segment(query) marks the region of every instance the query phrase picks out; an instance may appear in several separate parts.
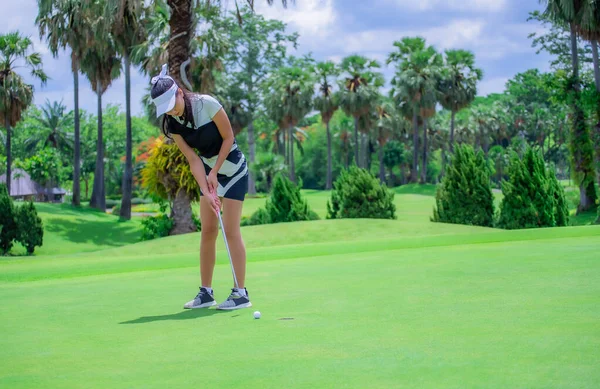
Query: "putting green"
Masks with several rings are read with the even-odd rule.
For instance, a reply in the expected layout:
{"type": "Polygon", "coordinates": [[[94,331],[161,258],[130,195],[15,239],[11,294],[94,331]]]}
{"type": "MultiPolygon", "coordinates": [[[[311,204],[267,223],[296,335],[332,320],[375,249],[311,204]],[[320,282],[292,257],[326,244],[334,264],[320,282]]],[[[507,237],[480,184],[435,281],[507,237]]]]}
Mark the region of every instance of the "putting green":
{"type": "MultiPolygon", "coordinates": [[[[600,384],[600,257],[600,227],[508,231],[400,220],[331,220],[243,228],[248,250],[249,291],[255,307],[241,311],[183,310],[181,305],[194,296],[198,286],[198,234],[173,237],[90,253],[34,258],[12,259],[0,262],[0,387],[13,388],[172,388],[200,386],[210,388],[339,388],[597,388],[600,384]],[[252,311],[261,310],[262,319],[252,319],[252,311]]],[[[226,297],[232,281],[221,238],[214,285],[219,302],[226,297]]]]}

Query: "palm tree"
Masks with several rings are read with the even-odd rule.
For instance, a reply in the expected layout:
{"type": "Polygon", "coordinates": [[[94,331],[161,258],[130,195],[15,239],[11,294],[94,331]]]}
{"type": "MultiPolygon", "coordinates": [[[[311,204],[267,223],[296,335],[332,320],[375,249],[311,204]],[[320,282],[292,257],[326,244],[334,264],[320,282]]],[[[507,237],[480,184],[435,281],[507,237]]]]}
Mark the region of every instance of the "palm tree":
{"type": "Polygon", "coordinates": [[[592,49],[593,64],[596,88],[597,92],[600,92],[600,64],[598,50],[598,43],[600,40],[600,3],[595,0],[581,0],[578,2],[581,9],[577,12],[578,16],[577,31],[583,39],[589,41],[592,49]]]}
{"type": "Polygon", "coordinates": [[[121,64],[117,54],[116,48],[114,42],[109,35],[105,33],[108,27],[101,25],[101,20],[94,30],[98,35],[93,44],[86,48],[83,52],[81,67],[84,73],[89,79],[92,89],[96,93],[98,103],[97,107],[98,115],[98,132],[96,162],[94,177],[94,182],[90,202],[90,206],[104,211],[106,207],[105,197],[104,162],[104,149],[102,119],[102,96],[111,84],[113,80],[119,77],[121,64]]]}
{"type": "Polygon", "coordinates": [[[464,50],[446,50],[446,65],[443,69],[439,87],[440,93],[440,103],[444,109],[451,111],[450,135],[450,152],[453,153],[455,117],[456,113],[470,105],[477,95],[477,83],[483,78],[483,73],[481,69],[475,67],[475,58],[472,52],[464,50]]]}
{"type": "Polygon", "coordinates": [[[560,23],[565,23],[569,25],[571,36],[572,75],[569,81],[572,105],[572,124],[571,151],[574,165],[574,169],[580,189],[580,202],[578,208],[578,213],[586,211],[594,207],[597,196],[594,182],[595,178],[593,148],[589,129],[586,124],[584,111],[580,103],[581,83],[579,72],[578,50],[577,43],[577,33],[579,18],[579,14],[583,0],[540,0],[546,7],[544,13],[551,19],[560,23]]]}
{"type": "MultiPolygon", "coordinates": [[[[435,105],[438,100],[438,93],[437,89],[440,76],[440,69],[443,63],[441,55],[431,46],[426,46],[426,40],[420,37],[411,38],[407,37],[393,43],[397,50],[388,56],[387,64],[396,62],[396,73],[392,81],[392,88],[390,92],[393,98],[404,113],[412,112],[413,130],[413,168],[411,172],[411,182],[417,182],[418,160],[419,118],[421,118],[425,128],[427,118],[432,116],[435,112],[435,105]]],[[[423,168],[421,172],[421,179],[424,183],[426,177],[427,155],[427,134],[424,130],[423,145],[423,168]]]]}
{"type": "Polygon", "coordinates": [[[377,88],[383,86],[383,75],[373,70],[381,67],[378,62],[359,55],[352,55],[343,59],[340,67],[344,74],[344,78],[340,83],[340,104],[346,114],[354,118],[354,136],[355,162],[358,167],[365,167],[365,161],[360,161],[359,156],[359,143],[358,139],[359,125],[359,119],[368,114],[372,110],[378,99],[378,93],[377,88]]]}
{"type": "Polygon", "coordinates": [[[79,77],[80,63],[82,56],[82,50],[86,46],[90,23],[86,15],[84,4],[78,0],[38,0],[38,14],[36,18],[36,23],[39,27],[40,39],[46,35],[49,49],[56,59],[59,49],[71,48],[71,67],[74,83],[74,152],[73,175],[73,190],[72,205],[80,206],[80,183],[81,161],[79,95],[79,77]]]}
{"type": "Polygon", "coordinates": [[[44,86],[48,78],[42,68],[41,55],[36,52],[30,53],[33,41],[17,32],[12,32],[0,36],[0,121],[6,129],[6,154],[7,160],[6,179],[7,190],[10,195],[12,157],[11,152],[11,130],[22,118],[22,114],[31,103],[33,99],[34,86],[26,83],[20,74],[15,71],[20,67],[26,67],[30,69],[32,78],[39,79],[44,86]]]}
{"type": "Polygon", "coordinates": [[[272,111],[272,117],[279,117],[278,122],[282,123],[288,130],[288,136],[290,179],[296,183],[294,153],[295,134],[300,131],[295,128],[301,119],[310,112],[312,108],[315,80],[311,62],[304,59],[297,60],[292,58],[290,62],[291,66],[281,67],[271,79],[267,81],[267,85],[269,92],[266,104],[268,108],[272,111]]]}
{"type": "Polygon", "coordinates": [[[45,105],[41,107],[41,116],[34,116],[41,126],[40,131],[38,131],[31,137],[24,141],[27,151],[31,152],[41,143],[44,147],[48,146],[63,152],[67,152],[73,150],[73,143],[72,134],[67,130],[71,127],[73,120],[72,112],[65,113],[66,107],[62,102],[55,102],[51,103],[47,99],[45,105]]]}
{"type": "Polygon", "coordinates": [[[328,162],[327,169],[326,190],[332,189],[332,153],[330,125],[331,118],[339,106],[339,95],[333,92],[332,88],[335,81],[329,82],[329,78],[339,76],[339,70],[332,61],[319,62],[316,67],[319,80],[319,95],[314,99],[314,107],[320,111],[322,120],[325,124],[327,133],[327,148],[328,162]]]}
{"type": "Polygon", "coordinates": [[[384,157],[384,148],[394,130],[397,125],[398,118],[392,103],[388,101],[381,101],[376,108],[376,123],[377,131],[376,135],[378,146],[379,170],[379,178],[382,183],[386,183],[384,157]]]}
{"type": "Polygon", "coordinates": [[[133,181],[132,140],[131,115],[131,82],[130,71],[132,59],[132,52],[134,47],[147,40],[147,35],[143,23],[145,10],[143,1],[139,0],[108,0],[105,14],[110,23],[108,26],[118,51],[122,55],[125,74],[126,136],[125,168],[123,174],[122,190],[123,192],[120,213],[120,218],[128,220],[131,218],[131,204],[133,181]]]}

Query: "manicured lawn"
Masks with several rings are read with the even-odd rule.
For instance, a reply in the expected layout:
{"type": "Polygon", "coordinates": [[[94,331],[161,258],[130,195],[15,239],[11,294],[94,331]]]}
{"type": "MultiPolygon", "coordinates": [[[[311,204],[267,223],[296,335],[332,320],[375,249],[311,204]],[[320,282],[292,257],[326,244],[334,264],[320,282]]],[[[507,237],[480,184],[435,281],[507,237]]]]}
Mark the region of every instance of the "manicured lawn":
{"type": "MultiPolygon", "coordinates": [[[[600,386],[600,312],[597,308],[600,303],[600,227],[586,227],[508,232],[481,228],[400,221],[342,220],[250,227],[243,229],[248,248],[249,291],[255,306],[248,310],[226,313],[209,310],[183,311],[182,304],[193,296],[198,285],[197,253],[198,233],[66,257],[11,260],[0,263],[0,333],[0,387],[89,388],[241,387],[454,388],[504,387],[517,388],[594,388],[600,386]],[[254,309],[262,312],[261,320],[252,319],[254,309]]],[[[219,301],[225,298],[232,280],[221,239],[214,284],[219,301]]]]}

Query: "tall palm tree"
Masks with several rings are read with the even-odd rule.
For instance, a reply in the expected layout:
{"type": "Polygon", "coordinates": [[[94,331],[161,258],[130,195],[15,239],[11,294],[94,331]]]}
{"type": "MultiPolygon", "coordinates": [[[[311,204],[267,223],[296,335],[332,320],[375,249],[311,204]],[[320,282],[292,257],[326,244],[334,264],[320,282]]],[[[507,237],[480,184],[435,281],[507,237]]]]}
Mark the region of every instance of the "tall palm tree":
{"type": "Polygon", "coordinates": [[[585,40],[589,41],[592,49],[593,62],[596,90],[600,93],[600,64],[598,50],[598,44],[600,40],[600,3],[596,0],[580,0],[577,5],[581,6],[577,13],[578,17],[577,30],[581,37],[585,40]]]}
{"type": "MultiPolygon", "coordinates": [[[[399,41],[393,42],[398,51],[393,52],[388,56],[387,63],[396,62],[396,73],[392,80],[392,88],[390,92],[397,104],[405,113],[412,112],[413,130],[413,168],[411,172],[411,182],[417,182],[418,160],[419,118],[426,127],[426,119],[435,113],[434,107],[438,99],[437,89],[440,76],[440,69],[443,63],[442,57],[433,46],[427,46],[425,39],[418,37],[406,37],[399,41]]],[[[422,182],[426,176],[427,144],[427,135],[424,130],[423,143],[423,168],[421,172],[422,182]]]]}
{"type": "Polygon", "coordinates": [[[0,122],[6,129],[6,154],[7,159],[6,176],[6,184],[9,195],[12,175],[11,167],[12,163],[11,146],[11,130],[22,118],[22,114],[33,101],[34,85],[27,84],[19,73],[15,72],[17,68],[25,67],[30,69],[32,77],[41,81],[42,85],[46,83],[48,78],[42,68],[41,54],[31,51],[33,41],[17,32],[12,32],[0,36],[0,122]]]}
{"type": "Polygon", "coordinates": [[[359,55],[352,55],[343,59],[340,66],[345,78],[340,81],[340,104],[346,114],[354,118],[354,139],[355,161],[356,165],[360,167],[366,167],[359,158],[359,142],[358,138],[359,128],[359,119],[371,112],[378,99],[378,93],[377,88],[383,86],[383,77],[381,73],[374,71],[381,66],[378,62],[359,55]]]}
{"type": "Polygon", "coordinates": [[[386,183],[384,157],[384,148],[392,134],[397,123],[398,118],[397,118],[393,104],[388,101],[381,101],[376,108],[376,123],[377,131],[376,135],[378,147],[379,171],[379,178],[382,183],[386,183]]]}
{"type": "Polygon", "coordinates": [[[470,105],[477,95],[477,83],[482,80],[483,72],[481,69],[475,67],[475,57],[472,52],[464,50],[446,50],[445,67],[443,68],[439,86],[440,94],[440,105],[451,112],[450,133],[450,152],[453,153],[455,119],[456,113],[470,105]]]}
{"type": "Polygon", "coordinates": [[[301,119],[312,110],[315,80],[314,77],[314,71],[309,61],[292,59],[291,66],[282,67],[278,71],[267,83],[269,92],[266,103],[268,107],[276,112],[274,116],[279,116],[281,122],[288,130],[288,136],[290,179],[296,183],[294,153],[295,136],[299,131],[295,128],[301,119]]]}
{"type": "Polygon", "coordinates": [[[82,52],[88,41],[90,21],[83,2],[78,0],[38,0],[38,14],[36,18],[36,23],[39,28],[40,38],[46,36],[49,49],[56,59],[59,49],[64,49],[68,46],[71,50],[71,68],[74,84],[74,152],[73,175],[73,190],[72,205],[80,206],[80,186],[81,158],[80,129],[79,98],[79,75],[82,52]]]}
{"type": "Polygon", "coordinates": [[[34,118],[41,126],[37,132],[31,137],[25,140],[25,146],[27,151],[31,152],[41,143],[44,147],[48,146],[63,152],[70,152],[73,148],[73,143],[72,134],[69,130],[73,122],[72,112],[65,113],[66,107],[62,102],[55,102],[51,103],[47,99],[45,105],[41,107],[41,116],[36,115],[34,118]]]}
{"type": "Polygon", "coordinates": [[[331,60],[326,62],[319,62],[316,67],[317,72],[317,76],[319,80],[319,93],[314,102],[315,109],[320,110],[322,121],[325,123],[327,135],[327,148],[328,162],[327,169],[326,190],[332,189],[332,143],[330,127],[330,122],[333,115],[339,106],[339,95],[333,91],[334,80],[330,83],[330,77],[334,78],[341,72],[331,60]]]}
{"type": "Polygon", "coordinates": [[[108,0],[106,4],[105,14],[110,23],[106,25],[109,29],[109,32],[113,38],[118,52],[122,55],[125,75],[126,134],[125,167],[123,174],[122,190],[123,192],[120,213],[120,218],[128,220],[131,218],[131,204],[133,184],[133,171],[131,113],[131,80],[130,71],[132,60],[132,54],[134,47],[147,40],[147,35],[143,24],[145,9],[143,0],[108,0]]]}
{"type": "MultiPolygon", "coordinates": [[[[89,79],[92,89],[97,96],[97,100],[98,134],[96,152],[96,163],[94,175],[94,182],[90,202],[90,206],[104,211],[106,208],[104,168],[104,150],[102,116],[102,96],[115,79],[119,78],[121,67],[121,62],[117,55],[117,51],[114,42],[109,35],[105,33],[108,29],[106,26],[100,25],[102,19],[94,29],[97,35],[93,45],[91,45],[84,50],[81,65],[82,71],[89,79]]],[[[101,12],[100,9],[95,12],[101,12]]]]}
{"type": "Polygon", "coordinates": [[[594,182],[595,176],[593,149],[589,129],[585,121],[585,114],[580,102],[581,90],[581,82],[579,72],[577,37],[578,22],[580,21],[579,14],[583,0],[540,0],[546,7],[544,13],[553,20],[569,25],[571,36],[572,75],[569,84],[571,89],[572,119],[571,151],[574,165],[574,169],[580,189],[580,201],[577,212],[584,212],[594,207],[597,196],[594,182]]]}

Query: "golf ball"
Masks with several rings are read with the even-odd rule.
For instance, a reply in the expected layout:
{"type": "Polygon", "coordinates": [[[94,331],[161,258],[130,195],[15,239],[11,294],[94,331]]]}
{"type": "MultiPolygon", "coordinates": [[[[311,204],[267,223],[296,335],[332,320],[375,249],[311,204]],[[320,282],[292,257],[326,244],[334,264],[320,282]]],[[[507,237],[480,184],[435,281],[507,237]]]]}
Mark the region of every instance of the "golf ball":
{"type": "Polygon", "coordinates": [[[254,313],[254,317],[255,319],[259,319],[261,317],[261,313],[259,311],[255,311],[254,313]]]}

